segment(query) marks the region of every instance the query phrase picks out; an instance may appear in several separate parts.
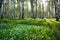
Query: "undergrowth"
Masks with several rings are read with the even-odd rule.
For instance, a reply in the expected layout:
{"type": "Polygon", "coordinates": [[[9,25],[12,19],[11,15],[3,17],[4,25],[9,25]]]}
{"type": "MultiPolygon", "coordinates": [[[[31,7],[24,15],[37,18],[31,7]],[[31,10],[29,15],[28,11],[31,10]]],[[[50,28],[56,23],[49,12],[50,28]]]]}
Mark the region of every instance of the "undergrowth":
{"type": "Polygon", "coordinates": [[[58,22],[53,19],[26,19],[18,20],[12,19],[14,20],[10,19],[0,19],[0,40],[60,40],[60,22],[58,20],[58,22]]]}

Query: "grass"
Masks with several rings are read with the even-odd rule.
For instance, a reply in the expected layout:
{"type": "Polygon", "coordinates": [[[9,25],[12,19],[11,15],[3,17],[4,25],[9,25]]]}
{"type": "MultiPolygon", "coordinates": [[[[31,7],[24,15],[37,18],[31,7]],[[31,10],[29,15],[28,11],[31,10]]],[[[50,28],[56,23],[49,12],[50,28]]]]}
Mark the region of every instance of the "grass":
{"type": "Polygon", "coordinates": [[[12,19],[14,20],[10,19],[0,19],[0,40],[60,40],[60,21],[58,21],[58,22],[53,19],[28,19],[18,20],[12,19]]]}

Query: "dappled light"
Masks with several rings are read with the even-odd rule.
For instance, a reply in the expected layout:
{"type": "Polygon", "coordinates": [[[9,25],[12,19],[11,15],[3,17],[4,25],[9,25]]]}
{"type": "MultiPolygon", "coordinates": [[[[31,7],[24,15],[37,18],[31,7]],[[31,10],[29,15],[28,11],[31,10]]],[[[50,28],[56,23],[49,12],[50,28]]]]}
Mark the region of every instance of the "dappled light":
{"type": "Polygon", "coordinates": [[[60,40],[60,0],[0,0],[0,40],[60,40]]]}

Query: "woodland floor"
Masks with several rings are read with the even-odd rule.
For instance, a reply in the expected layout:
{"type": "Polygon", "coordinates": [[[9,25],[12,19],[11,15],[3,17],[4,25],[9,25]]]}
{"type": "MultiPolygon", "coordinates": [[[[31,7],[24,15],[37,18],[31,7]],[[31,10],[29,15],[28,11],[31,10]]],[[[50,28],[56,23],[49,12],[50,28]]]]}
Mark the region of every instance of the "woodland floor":
{"type": "Polygon", "coordinates": [[[60,21],[55,21],[55,19],[33,19],[29,18],[31,19],[0,19],[0,40],[60,40],[60,21]]]}

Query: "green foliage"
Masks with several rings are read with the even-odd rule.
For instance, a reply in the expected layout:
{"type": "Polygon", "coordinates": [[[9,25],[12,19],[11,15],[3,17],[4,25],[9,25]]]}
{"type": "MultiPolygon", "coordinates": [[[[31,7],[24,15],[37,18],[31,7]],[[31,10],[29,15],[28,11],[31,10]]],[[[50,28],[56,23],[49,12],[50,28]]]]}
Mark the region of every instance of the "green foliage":
{"type": "MultiPolygon", "coordinates": [[[[22,24],[24,25],[20,24],[15,25],[17,26],[12,26],[12,30],[10,27],[8,28],[0,29],[0,39],[3,40],[53,40],[53,38],[56,40],[53,34],[54,34],[53,30],[52,30],[49,28],[48,28],[41,26],[36,26],[30,25],[26,25],[22,24]]],[[[8,26],[7,24],[5,27],[8,26]]],[[[2,27],[3,28],[3,24],[2,27]]]]}
{"type": "Polygon", "coordinates": [[[57,22],[52,19],[26,19],[20,20],[12,19],[14,20],[10,19],[0,19],[0,40],[60,40],[60,29],[59,25],[60,27],[60,22],[57,22]]]}

